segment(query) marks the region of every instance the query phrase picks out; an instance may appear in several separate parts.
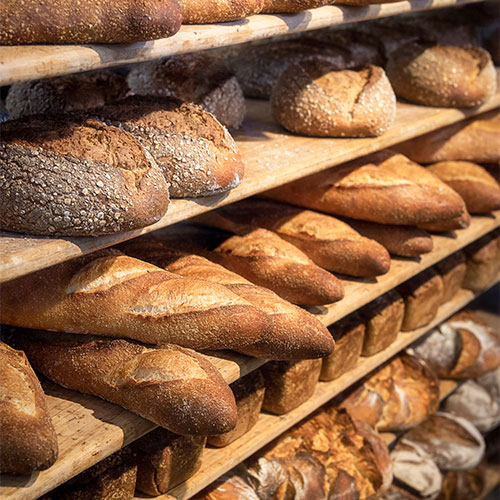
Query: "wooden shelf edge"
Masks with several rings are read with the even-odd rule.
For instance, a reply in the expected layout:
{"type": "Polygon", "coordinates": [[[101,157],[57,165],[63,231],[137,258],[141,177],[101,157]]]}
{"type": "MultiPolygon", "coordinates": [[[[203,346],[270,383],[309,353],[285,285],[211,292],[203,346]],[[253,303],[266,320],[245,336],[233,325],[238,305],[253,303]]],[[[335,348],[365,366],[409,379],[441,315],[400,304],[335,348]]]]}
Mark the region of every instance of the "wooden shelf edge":
{"type": "Polygon", "coordinates": [[[51,77],[139,62],[172,55],[243,43],[274,36],[302,32],[337,25],[391,16],[403,13],[476,3],[484,0],[413,0],[379,5],[371,5],[366,7],[328,6],[288,15],[256,15],[238,21],[208,25],[184,25],[177,34],[169,38],[131,44],[101,45],[56,45],[4,46],[0,47],[0,86],[7,85],[26,80],[51,77]]]}

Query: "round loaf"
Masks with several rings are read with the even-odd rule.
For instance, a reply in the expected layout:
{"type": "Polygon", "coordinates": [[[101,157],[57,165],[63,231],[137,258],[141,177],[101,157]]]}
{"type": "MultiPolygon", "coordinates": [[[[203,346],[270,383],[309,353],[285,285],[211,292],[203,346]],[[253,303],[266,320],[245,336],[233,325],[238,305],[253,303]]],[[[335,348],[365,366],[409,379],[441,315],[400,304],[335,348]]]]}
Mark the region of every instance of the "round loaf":
{"type": "Polygon", "coordinates": [[[0,196],[1,229],[12,231],[51,235],[96,235],[109,234],[140,228],[157,222],[166,212],[168,204],[168,186],[158,166],[137,140],[125,131],[90,119],[69,120],[62,117],[49,119],[38,116],[6,122],[0,126],[2,141],[0,145],[0,196]]]}
{"type": "Polygon", "coordinates": [[[478,47],[434,46],[414,43],[405,45],[397,52],[393,53],[386,66],[387,74],[397,96],[415,103],[432,106],[461,107],[475,107],[485,102],[496,92],[496,73],[489,53],[483,49],[478,47]]]}
{"type": "Polygon", "coordinates": [[[333,3],[333,0],[264,0],[262,12],[267,13],[274,13],[297,12],[305,10],[319,7],[333,3]]]}
{"type": "Polygon", "coordinates": [[[447,471],[443,478],[443,486],[438,500],[464,500],[477,499],[482,497],[487,483],[487,465],[485,460],[477,466],[469,470],[459,471],[447,471]]]}
{"type": "Polygon", "coordinates": [[[262,10],[263,0],[179,0],[182,12],[182,20],[183,24],[195,24],[216,23],[241,19],[252,14],[258,13],[262,10]]]}
{"type": "Polygon", "coordinates": [[[136,94],[172,97],[198,104],[211,113],[225,126],[236,129],[240,127],[245,114],[245,102],[242,89],[236,78],[222,62],[198,53],[184,55],[172,56],[159,61],[150,61],[134,66],[127,78],[131,91],[136,94]]]}
{"type": "Polygon", "coordinates": [[[395,118],[396,106],[396,99],[389,82],[382,68],[370,65],[359,71],[345,70],[337,71],[337,67],[327,60],[320,58],[311,58],[296,63],[288,67],[283,73],[273,89],[271,100],[274,117],[283,127],[293,132],[305,135],[335,137],[361,137],[382,135],[392,124],[395,118]]]}

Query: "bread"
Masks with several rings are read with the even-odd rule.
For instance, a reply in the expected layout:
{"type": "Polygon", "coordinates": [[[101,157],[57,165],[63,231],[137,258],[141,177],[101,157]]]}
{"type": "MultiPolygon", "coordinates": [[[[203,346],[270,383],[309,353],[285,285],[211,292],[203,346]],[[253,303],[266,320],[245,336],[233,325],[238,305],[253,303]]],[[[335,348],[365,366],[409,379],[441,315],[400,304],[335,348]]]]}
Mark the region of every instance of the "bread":
{"type": "Polygon", "coordinates": [[[443,288],[442,303],[445,303],[451,300],[461,288],[465,276],[466,268],[465,255],[462,251],[458,251],[439,262],[434,267],[435,271],[440,275],[443,281],[443,288]]]}
{"type": "Polygon", "coordinates": [[[0,341],[0,356],[2,367],[2,375],[0,379],[0,432],[2,439],[0,458],[0,472],[8,474],[29,474],[34,471],[47,469],[56,461],[58,454],[58,445],[56,435],[48,409],[43,390],[24,353],[12,348],[0,341]]]}
{"type": "Polygon", "coordinates": [[[321,57],[313,57],[290,64],[273,87],[271,98],[273,115],[280,125],[292,132],[308,136],[345,137],[360,137],[379,136],[389,129],[395,119],[396,107],[396,98],[389,82],[382,68],[371,65],[359,70],[340,70],[336,64],[321,57]]]}
{"type": "Polygon", "coordinates": [[[489,53],[484,49],[477,47],[466,47],[446,46],[416,43],[403,46],[397,53],[393,53],[386,66],[387,75],[397,96],[418,104],[433,106],[470,107],[477,106],[489,100],[496,91],[496,73],[489,53]]]}
{"type": "Polygon", "coordinates": [[[397,289],[400,294],[403,298],[405,303],[405,310],[403,322],[401,327],[402,331],[408,331],[416,329],[429,323],[436,315],[439,307],[443,301],[444,287],[443,280],[440,275],[430,268],[402,284],[397,289]]]}
{"type": "Polygon", "coordinates": [[[265,197],[333,214],[385,224],[410,225],[441,221],[460,215],[464,210],[465,206],[462,199],[430,172],[402,156],[389,151],[381,151],[374,154],[301,179],[266,192],[265,197]]]}
{"type": "Polygon", "coordinates": [[[355,367],[361,354],[365,332],[365,326],[360,316],[354,313],[334,323],[329,329],[335,341],[335,351],[331,354],[323,358],[320,376],[320,380],[328,381],[337,378],[355,367]]]}
{"type": "Polygon", "coordinates": [[[467,210],[464,210],[460,216],[437,222],[422,224],[419,225],[419,228],[428,231],[451,231],[459,229],[464,229],[470,226],[471,219],[470,215],[467,210]]]}
{"type": "Polygon", "coordinates": [[[470,290],[479,291],[486,288],[497,278],[498,274],[500,259],[500,252],[498,232],[493,231],[464,248],[467,259],[467,269],[463,283],[463,287],[470,290]]]}
{"type": "Polygon", "coordinates": [[[27,81],[14,84],[10,87],[6,100],[7,109],[13,119],[29,115],[66,113],[100,107],[110,102],[117,101],[125,98],[129,91],[125,78],[109,71],[97,71],[93,72],[38,80],[27,81]]]}
{"type": "Polygon", "coordinates": [[[168,205],[168,187],[161,172],[156,164],[138,142],[128,133],[115,127],[109,127],[94,120],[59,118],[43,118],[39,116],[10,121],[0,124],[0,177],[1,181],[0,194],[1,229],[14,231],[50,235],[93,235],[110,234],[140,228],[158,221],[166,212],[168,205]]]}
{"type": "Polygon", "coordinates": [[[443,486],[440,494],[437,500],[467,500],[481,498],[485,490],[487,483],[487,478],[486,461],[482,461],[478,466],[468,470],[454,471],[447,471],[443,478],[443,486]]]}
{"type": "Polygon", "coordinates": [[[130,338],[153,344],[173,343],[199,349],[231,349],[250,354],[254,352],[252,346],[269,337],[270,321],[265,314],[221,285],[200,280],[183,278],[136,259],[120,255],[115,251],[110,250],[66,262],[3,284],[0,288],[0,318],[4,323],[23,327],[102,335],[130,338]]]}
{"type": "Polygon", "coordinates": [[[333,2],[330,0],[264,0],[263,4],[262,12],[267,13],[274,13],[297,12],[315,8],[330,4],[333,2]]]}
{"type": "Polygon", "coordinates": [[[182,10],[182,20],[183,24],[195,24],[216,23],[237,20],[256,13],[260,12],[263,4],[263,0],[195,0],[178,0],[182,10]]]}
{"type": "Polygon", "coordinates": [[[250,430],[257,422],[264,399],[265,387],[264,378],[259,370],[256,370],[232,383],[230,387],[234,395],[236,401],[238,417],[235,428],[227,433],[216,436],[209,436],[208,441],[209,446],[224,447],[242,436],[250,430]]]}
{"type": "Polygon", "coordinates": [[[252,486],[241,476],[234,472],[231,471],[217,479],[209,486],[192,498],[195,500],[260,500],[252,486]]]}
{"type": "Polygon", "coordinates": [[[362,353],[363,356],[371,356],[391,345],[401,330],[403,319],[405,315],[405,306],[402,298],[394,289],[377,298],[361,309],[360,312],[365,324],[365,332],[362,353]]]}
{"type": "Polygon", "coordinates": [[[245,96],[265,99],[269,99],[275,84],[284,70],[291,64],[306,58],[319,55],[327,59],[340,70],[345,64],[343,55],[344,51],[309,38],[299,38],[301,39],[280,40],[282,39],[268,41],[254,45],[246,46],[230,57],[229,64],[241,85],[245,96]]]}
{"type": "Polygon", "coordinates": [[[293,305],[266,288],[254,285],[240,276],[201,256],[190,254],[183,254],[169,247],[157,240],[141,238],[129,241],[120,247],[127,254],[150,262],[183,277],[204,280],[223,285],[232,292],[248,302],[267,315],[271,324],[267,331],[267,337],[263,335],[260,341],[253,344],[252,351],[255,356],[283,360],[291,360],[320,357],[330,354],[334,345],[328,330],[317,318],[303,309],[293,305]]]}
{"type": "Polygon", "coordinates": [[[500,407],[500,370],[498,367],[497,369],[489,371],[483,375],[475,379],[475,382],[487,391],[498,404],[500,407]]]}
{"type": "Polygon", "coordinates": [[[134,96],[91,112],[107,123],[116,125],[133,135],[155,159],[164,174],[169,186],[169,192],[172,198],[207,196],[226,191],[238,185],[242,180],[244,173],[243,163],[234,141],[225,128],[210,114],[197,105],[189,103],[183,103],[175,99],[139,96],[134,96]]]}
{"type": "Polygon", "coordinates": [[[232,232],[240,235],[259,227],[274,231],[283,239],[297,247],[319,266],[330,271],[355,276],[370,277],[386,273],[390,266],[390,258],[386,250],[374,241],[362,237],[344,222],[327,215],[266,200],[252,198],[222,207],[215,211],[210,211],[195,218],[196,222],[232,232]]]}
{"type": "Polygon", "coordinates": [[[139,0],[131,0],[125,3],[117,1],[112,2],[88,0],[81,1],[77,4],[69,0],[61,0],[45,3],[41,6],[39,0],[24,0],[21,4],[16,0],[4,0],[0,6],[0,45],[9,45],[44,43],[71,43],[75,44],[94,43],[129,43],[164,38],[175,34],[181,26],[181,12],[178,2],[174,0],[155,0],[146,2],[139,0]]]}
{"type": "Polygon", "coordinates": [[[416,444],[425,450],[442,470],[460,470],[469,469],[478,465],[483,457],[485,449],[485,443],[479,431],[467,420],[443,412],[439,412],[430,417],[418,426],[408,431],[405,435],[405,442],[416,444]]]}
{"type": "Polygon", "coordinates": [[[261,369],[265,382],[265,394],[262,408],[266,411],[280,415],[287,413],[299,406],[310,398],[313,394],[317,384],[321,370],[321,360],[306,360],[293,362],[285,361],[272,361],[265,364],[261,369]]]}
{"type": "Polygon", "coordinates": [[[12,342],[25,351],[34,368],[58,384],[70,389],[100,397],[125,408],[175,433],[205,435],[222,433],[232,429],[236,422],[236,409],[234,397],[219,371],[200,355],[193,351],[165,343],[162,347],[148,347],[122,339],[105,339],[88,336],[29,330],[17,331],[12,342]]]}
{"type": "Polygon", "coordinates": [[[462,161],[448,161],[434,164],[429,167],[432,172],[453,189],[463,198],[470,213],[481,213],[494,211],[500,208],[500,187],[495,179],[484,169],[479,165],[470,162],[462,161]]]}
{"type": "Polygon", "coordinates": [[[226,127],[237,129],[241,126],[245,113],[245,102],[242,90],[236,78],[228,68],[221,62],[202,53],[194,53],[169,57],[161,60],[148,61],[134,66],[128,75],[127,80],[132,92],[141,95],[172,97],[198,104],[213,115],[226,127]]]}
{"type": "Polygon", "coordinates": [[[397,145],[394,149],[407,156],[414,161],[425,163],[460,160],[482,163],[500,163],[500,146],[498,139],[500,132],[500,110],[494,110],[423,135],[397,145]]]}
{"type": "Polygon", "coordinates": [[[397,0],[340,0],[336,3],[343,4],[357,6],[364,6],[374,4],[394,3],[397,0]]]}
{"type": "Polygon", "coordinates": [[[319,305],[326,304],[340,300],[344,294],[342,282],[326,271],[319,267],[300,250],[270,231],[263,229],[257,229],[243,236],[234,236],[227,239],[215,249],[215,257],[218,263],[239,274],[255,284],[269,288],[283,298],[293,303],[307,305],[319,305]]]}
{"type": "Polygon", "coordinates": [[[137,489],[147,494],[155,496],[160,495],[186,480],[198,471],[201,465],[201,458],[206,440],[206,436],[195,436],[191,435],[183,436],[178,435],[159,427],[129,445],[134,452],[137,465],[137,489]]]}

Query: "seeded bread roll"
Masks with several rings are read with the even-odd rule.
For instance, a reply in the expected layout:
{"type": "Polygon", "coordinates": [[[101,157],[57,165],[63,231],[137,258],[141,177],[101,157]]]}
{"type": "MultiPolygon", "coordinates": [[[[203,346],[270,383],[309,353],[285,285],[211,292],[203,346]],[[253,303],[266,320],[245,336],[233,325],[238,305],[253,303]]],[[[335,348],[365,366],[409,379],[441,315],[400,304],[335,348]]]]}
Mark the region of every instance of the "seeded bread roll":
{"type": "Polygon", "coordinates": [[[242,90],[236,78],[228,68],[221,62],[202,53],[195,53],[184,55],[173,56],[160,60],[150,61],[134,66],[128,75],[127,80],[132,92],[141,95],[172,97],[198,104],[213,115],[226,127],[237,129],[241,126],[245,113],[245,102],[242,90]]]}
{"type": "Polygon", "coordinates": [[[318,265],[328,270],[354,276],[365,276],[370,277],[386,273],[390,266],[390,258],[387,252],[377,243],[367,238],[362,237],[345,223],[333,217],[307,210],[303,210],[295,207],[266,200],[252,198],[235,203],[201,215],[195,218],[196,222],[235,233],[240,235],[259,227],[274,231],[282,238],[301,250],[318,265]]]}
{"type": "Polygon", "coordinates": [[[163,175],[155,162],[136,139],[123,130],[103,124],[91,119],[44,118],[38,115],[0,124],[0,176],[1,181],[0,194],[1,229],[38,234],[75,236],[111,234],[143,227],[158,221],[166,212],[168,205],[168,188],[163,175]]]}
{"type": "Polygon", "coordinates": [[[348,70],[338,70],[337,66],[320,57],[302,60],[289,66],[282,74],[273,89],[271,100],[274,118],[284,127],[292,132],[305,135],[335,137],[361,137],[382,135],[394,122],[396,110],[396,99],[389,82],[382,68],[370,65],[358,71],[348,70]]]}
{"type": "Polygon", "coordinates": [[[489,53],[480,47],[463,47],[417,44],[406,44],[397,53],[393,53],[386,66],[387,74],[397,96],[419,104],[434,106],[469,107],[477,106],[489,100],[496,90],[496,73],[489,53]]]}
{"type": "Polygon", "coordinates": [[[219,371],[202,356],[191,350],[168,344],[153,348],[122,339],[114,340],[82,335],[66,334],[33,330],[16,331],[12,343],[24,349],[34,368],[56,383],[70,389],[100,397],[123,407],[161,426],[179,434],[189,434],[206,435],[222,433],[232,429],[236,422],[236,408],[233,395],[219,371]]]}
{"type": "Polygon", "coordinates": [[[467,269],[463,283],[463,287],[470,290],[479,291],[488,287],[496,278],[498,274],[500,263],[500,248],[499,244],[500,238],[497,231],[494,231],[486,235],[469,245],[464,249],[467,259],[467,269]]]}
{"type": "Polygon", "coordinates": [[[175,99],[140,96],[133,96],[114,104],[110,104],[90,112],[106,122],[119,127],[133,135],[156,160],[168,183],[170,196],[174,198],[208,196],[229,190],[238,185],[243,178],[244,170],[243,163],[234,141],[226,129],[209,113],[196,104],[183,103],[175,99]]]}
{"type": "Polygon", "coordinates": [[[2,367],[2,375],[0,379],[0,432],[2,439],[0,458],[0,472],[8,474],[29,474],[34,471],[47,469],[54,463],[58,455],[58,448],[57,439],[48,410],[44,392],[24,353],[13,349],[0,341],[0,356],[2,367]]]}
{"type": "Polygon", "coordinates": [[[262,12],[267,13],[276,13],[297,12],[305,10],[319,7],[333,3],[332,0],[264,0],[262,12]]]}
{"type": "Polygon", "coordinates": [[[12,118],[38,114],[49,114],[66,113],[100,107],[108,103],[120,100],[126,97],[129,91],[127,83],[123,77],[108,71],[98,71],[89,73],[16,83],[10,87],[6,100],[6,106],[12,118]]]}
{"type": "Polygon", "coordinates": [[[131,0],[126,2],[98,0],[82,0],[76,3],[70,0],[58,0],[40,4],[40,0],[25,0],[21,3],[17,0],[3,0],[0,6],[0,45],[11,45],[41,43],[71,43],[75,44],[90,43],[129,43],[164,38],[175,34],[181,26],[181,10],[176,0],[154,0],[146,2],[142,0],[131,0]]]}
{"type": "Polygon", "coordinates": [[[237,20],[252,14],[259,13],[263,5],[263,0],[178,0],[182,10],[182,20],[183,24],[195,24],[216,23],[237,20]]]}
{"type": "Polygon", "coordinates": [[[451,300],[461,288],[466,272],[466,259],[463,251],[458,251],[445,259],[437,263],[434,268],[441,277],[443,281],[443,290],[442,303],[445,303],[451,300]]]}

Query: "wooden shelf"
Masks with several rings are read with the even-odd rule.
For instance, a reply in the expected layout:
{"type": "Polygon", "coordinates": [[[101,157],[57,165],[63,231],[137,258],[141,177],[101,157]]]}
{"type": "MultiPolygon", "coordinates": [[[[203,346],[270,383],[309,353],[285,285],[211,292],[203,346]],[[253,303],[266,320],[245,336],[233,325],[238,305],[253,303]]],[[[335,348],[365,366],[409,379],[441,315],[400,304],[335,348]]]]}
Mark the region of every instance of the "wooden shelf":
{"type": "Polygon", "coordinates": [[[227,194],[193,200],[176,200],[172,202],[167,214],[156,224],[139,230],[101,237],[57,238],[29,236],[14,233],[0,232],[0,282],[6,281],[149,232],[181,221],[223,205],[228,204],[297,179],[393,145],[408,139],[474,115],[500,106],[500,90],[489,102],[479,108],[464,110],[449,108],[433,108],[399,103],[396,123],[383,137],[360,139],[337,139],[302,137],[287,133],[276,124],[271,116],[269,102],[255,100],[249,101],[247,118],[241,131],[235,136],[245,162],[246,176],[241,185],[227,194]]]}
{"type": "Polygon", "coordinates": [[[479,2],[483,0],[412,0],[394,3],[364,7],[328,6],[289,15],[257,15],[237,21],[217,24],[182,26],[180,31],[174,36],[170,38],[132,44],[100,45],[41,45],[0,47],[0,86],[18,82],[110,67],[168,56],[247,42],[279,35],[308,31],[330,26],[396,15],[401,13],[422,11],[479,2]]]}

